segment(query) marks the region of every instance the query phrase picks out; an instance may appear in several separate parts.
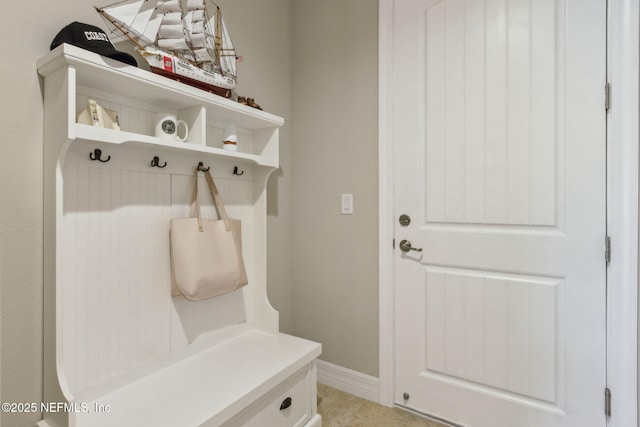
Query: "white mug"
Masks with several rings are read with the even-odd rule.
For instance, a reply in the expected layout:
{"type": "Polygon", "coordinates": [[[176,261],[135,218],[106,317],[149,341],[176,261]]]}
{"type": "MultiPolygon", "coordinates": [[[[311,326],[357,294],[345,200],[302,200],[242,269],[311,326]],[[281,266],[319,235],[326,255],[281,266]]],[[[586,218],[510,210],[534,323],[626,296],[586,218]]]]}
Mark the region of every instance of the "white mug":
{"type": "Polygon", "coordinates": [[[177,119],[176,115],[161,113],[156,114],[155,136],[160,138],[179,141],[183,142],[187,139],[189,131],[188,126],[185,121],[177,119]],[[184,128],[184,137],[178,137],[178,128],[181,124],[184,128]]]}

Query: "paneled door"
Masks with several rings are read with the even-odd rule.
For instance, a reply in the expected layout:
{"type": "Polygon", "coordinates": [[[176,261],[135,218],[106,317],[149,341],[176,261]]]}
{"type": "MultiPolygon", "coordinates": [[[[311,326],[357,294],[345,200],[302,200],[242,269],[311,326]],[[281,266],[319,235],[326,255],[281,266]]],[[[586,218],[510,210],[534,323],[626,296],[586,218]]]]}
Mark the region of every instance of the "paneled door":
{"type": "Polygon", "coordinates": [[[395,233],[395,404],[466,426],[481,427],[565,427],[604,426],[606,282],[605,242],[606,228],[606,147],[605,74],[606,0],[397,0],[394,5],[393,64],[393,108],[395,233]]]}

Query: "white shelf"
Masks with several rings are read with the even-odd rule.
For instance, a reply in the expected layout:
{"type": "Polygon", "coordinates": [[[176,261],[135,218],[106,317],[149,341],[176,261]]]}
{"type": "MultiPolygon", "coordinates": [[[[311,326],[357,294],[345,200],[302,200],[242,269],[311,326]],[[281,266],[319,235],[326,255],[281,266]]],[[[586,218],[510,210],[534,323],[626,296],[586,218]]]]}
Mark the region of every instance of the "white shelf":
{"type": "Polygon", "coordinates": [[[66,73],[65,78],[69,85],[69,109],[66,119],[69,124],[69,139],[76,138],[118,144],[148,144],[173,150],[196,151],[209,155],[232,158],[262,166],[278,168],[278,140],[276,132],[284,123],[283,118],[236,102],[123,63],[110,59],[71,45],[63,44],[52,51],[38,61],[38,72],[46,78],[60,72],[66,73]],[[157,106],[159,111],[189,112],[193,132],[199,140],[186,143],[168,143],[151,136],[133,132],[126,128],[121,131],[101,129],[75,123],[76,113],[75,102],[81,88],[88,88],[110,101],[131,100],[137,107],[140,103],[150,106],[157,106]],[[221,123],[235,126],[242,132],[248,133],[253,139],[254,152],[234,152],[206,146],[207,128],[221,123]]]}
{"type": "Polygon", "coordinates": [[[282,126],[285,122],[283,118],[204,91],[120,62],[106,58],[75,46],[63,44],[52,51],[37,62],[38,72],[44,77],[67,65],[73,66],[77,71],[77,84],[109,92],[115,92],[133,98],[161,105],[170,106],[178,110],[192,107],[202,103],[207,109],[207,116],[220,122],[233,123],[240,127],[252,130],[257,130],[282,126]]]}
{"type": "Polygon", "coordinates": [[[75,139],[119,145],[135,146],[133,147],[148,145],[167,151],[182,152],[195,152],[225,158],[233,159],[262,166],[278,168],[278,158],[230,151],[219,148],[205,146],[187,142],[173,142],[164,140],[160,138],[128,132],[109,129],[80,124],[76,124],[73,128],[75,132],[75,139]]]}

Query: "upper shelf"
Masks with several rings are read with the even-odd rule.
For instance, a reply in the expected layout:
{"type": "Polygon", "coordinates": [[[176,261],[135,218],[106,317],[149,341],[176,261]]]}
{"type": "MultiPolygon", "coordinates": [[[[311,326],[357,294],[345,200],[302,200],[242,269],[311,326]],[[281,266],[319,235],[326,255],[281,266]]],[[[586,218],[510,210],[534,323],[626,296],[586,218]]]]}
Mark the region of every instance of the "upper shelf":
{"type": "Polygon", "coordinates": [[[72,66],[76,69],[76,84],[112,93],[116,91],[121,94],[155,104],[169,106],[177,110],[193,107],[195,105],[203,105],[207,110],[207,117],[221,122],[232,123],[239,127],[254,131],[282,126],[285,122],[283,118],[192,87],[132,66],[99,55],[72,45],[63,44],[40,59],[37,64],[39,74],[45,77],[63,67],[72,66]]]}

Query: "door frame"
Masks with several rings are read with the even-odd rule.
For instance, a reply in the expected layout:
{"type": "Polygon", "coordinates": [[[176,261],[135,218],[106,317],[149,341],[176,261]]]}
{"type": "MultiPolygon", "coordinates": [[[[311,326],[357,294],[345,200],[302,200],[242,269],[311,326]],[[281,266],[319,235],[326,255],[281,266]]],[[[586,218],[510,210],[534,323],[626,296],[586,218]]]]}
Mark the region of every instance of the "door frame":
{"type": "MultiPolygon", "coordinates": [[[[639,425],[638,401],[640,380],[638,366],[639,320],[638,316],[639,214],[639,101],[640,0],[608,0],[607,73],[611,88],[610,106],[607,118],[608,158],[607,177],[607,227],[611,242],[612,259],[607,271],[608,288],[607,293],[607,386],[612,392],[612,414],[607,423],[611,427],[639,425]]],[[[392,246],[394,235],[394,211],[393,85],[392,81],[393,39],[393,10],[394,0],[379,0],[378,76],[379,80],[379,139],[378,143],[379,165],[379,404],[394,406],[395,363],[394,358],[394,250],[392,246]]]]}

